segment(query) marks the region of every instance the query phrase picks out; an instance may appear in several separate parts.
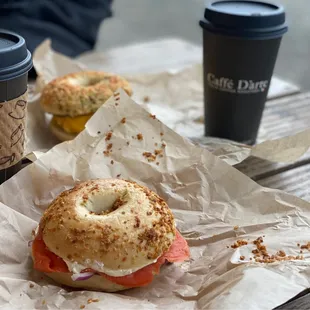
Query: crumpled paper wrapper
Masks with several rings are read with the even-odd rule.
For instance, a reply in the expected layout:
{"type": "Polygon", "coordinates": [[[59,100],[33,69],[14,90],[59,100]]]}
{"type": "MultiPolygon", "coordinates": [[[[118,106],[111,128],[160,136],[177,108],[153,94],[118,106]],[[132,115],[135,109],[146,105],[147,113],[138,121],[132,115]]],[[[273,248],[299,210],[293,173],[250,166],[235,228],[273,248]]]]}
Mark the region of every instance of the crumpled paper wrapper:
{"type": "MultiPolygon", "coordinates": [[[[185,66],[160,72],[154,72],[147,74],[130,74],[121,72],[129,81],[134,91],[133,99],[164,123],[179,134],[185,137],[190,138],[205,147],[214,154],[231,165],[235,165],[243,161],[250,156],[254,156],[276,162],[293,162],[302,156],[310,147],[309,132],[306,131],[290,137],[286,137],[256,145],[253,149],[246,145],[231,141],[207,137],[203,137],[204,128],[203,121],[203,79],[201,63],[189,66],[185,66]]],[[[83,63],[73,60],[52,50],[50,41],[46,39],[37,49],[34,54],[33,60],[36,70],[39,75],[33,96],[29,99],[28,141],[26,149],[26,154],[34,151],[51,149],[58,141],[50,132],[47,124],[51,118],[41,111],[38,101],[40,96],[40,92],[46,84],[55,78],[66,74],[87,69],[87,62],[92,59],[91,54],[81,58],[83,63]]],[[[105,61],[103,55],[96,54],[97,61],[95,68],[99,70],[105,70],[104,66],[100,67],[100,56],[105,61]]],[[[117,67],[114,72],[118,73],[121,68],[117,67]]],[[[114,65],[117,66],[117,62],[114,58],[114,65]]]]}
{"type": "Polygon", "coordinates": [[[0,232],[3,237],[0,241],[0,304],[3,309],[78,309],[83,305],[88,309],[242,309],[271,309],[285,302],[310,285],[310,253],[305,249],[305,259],[264,265],[251,261],[253,244],[234,249],[229,247],[238,239],[253,240],[263,235],[269,253],[274,254],[280,249],[291,255],[298,255],[300,250],[297,244],[306,244],[310,239],[310,203],[283,192],[262,187],[205,149],[195,145],[171,130],[157,119],[150,117],[149,113],[121,91],[111,98],[99,109],[88,123],[86,128],[75,140],[57,145],[5,183],[0,186],[0,232]],[[175,215],[178,228],[189,243],[191,255],[190,261],[163,267],[161,272],[150,286],[113,294],[68,289],[61,287],[33,269],[27,243],[43,212],[51,201],[62,191],[71,187],[77,182],[94,178],[108,178],[117,176],[137,182],[154,190],[165,199],[175,215]],[[163,149],[163,157],[157,157],[154,162],[148,162],[142,153],[153,152],[163,143],[167,145],[163,149]],[[108,157],[103,153],[112,142],[112,151],[108,157]],[[96,303],[87,304],[88,298],[99,299],[96,303]],[[143,141],[135,138],[138,133],[143,133],[143,141]],[[109,142],[105,139],[109,131],[113,131],[109,142]],[[244,261],[239,260],[241,255],[246,257],[244,261]],[[126,124],[120,121],[126,116],[126,124]]]}

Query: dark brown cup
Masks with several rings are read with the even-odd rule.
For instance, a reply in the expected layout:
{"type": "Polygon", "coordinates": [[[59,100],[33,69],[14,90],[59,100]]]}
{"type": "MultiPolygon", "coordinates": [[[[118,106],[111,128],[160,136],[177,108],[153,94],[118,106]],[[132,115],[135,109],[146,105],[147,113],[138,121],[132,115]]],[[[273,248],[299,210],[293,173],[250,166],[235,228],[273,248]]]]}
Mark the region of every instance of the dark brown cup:
{"type": "Polygon", "coordinates": [[[214,1],[205,9],[205,19],[200,22],[203,32],[204,91],[205,105],[205,135],[224,138],[248,144],[254,144],[256,140],[268,92],[282,37],[287,30],[284,9],[278,5],[263,1],[214,1]]]}

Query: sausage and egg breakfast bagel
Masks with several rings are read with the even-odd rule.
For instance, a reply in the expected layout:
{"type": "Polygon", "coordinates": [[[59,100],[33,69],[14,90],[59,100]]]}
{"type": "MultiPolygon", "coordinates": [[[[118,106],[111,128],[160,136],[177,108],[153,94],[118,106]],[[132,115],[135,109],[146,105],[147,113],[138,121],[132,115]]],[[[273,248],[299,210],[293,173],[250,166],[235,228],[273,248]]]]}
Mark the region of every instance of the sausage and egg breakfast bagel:
{"type": "Polygon", "coordinates": [[[101,106],[110,98],[117,89],[122,88],[131,97],[132,91],[128,82],[119,76],[103,72],[87,71],[82,71],[75,73],[66,75],[56,79],[47,84],[43,90],[40,101],[41,106],[45,112],[52,114],[53,116],[50,126],[52,132],[62,141],[71,140],[84,129],[86,123],[97,110],[101,106]]]}
{"type": "Polygon", "coordinates": [[[158,274],[161,266],[166,262],[181,262],[189,258],[189,249],[187,243],[176,229],[173,215],[165,201],[152,191],[133,182],[119,179],[99,179],[81,183],[70,190],[64,192],[55,199],[44,213],[32,244],[32,255],[34,262],[34,268],[45,273],[56,281],[69,286],[112,292],[130,288],[144,286],[152,282],[154,275],[158,274]]]}

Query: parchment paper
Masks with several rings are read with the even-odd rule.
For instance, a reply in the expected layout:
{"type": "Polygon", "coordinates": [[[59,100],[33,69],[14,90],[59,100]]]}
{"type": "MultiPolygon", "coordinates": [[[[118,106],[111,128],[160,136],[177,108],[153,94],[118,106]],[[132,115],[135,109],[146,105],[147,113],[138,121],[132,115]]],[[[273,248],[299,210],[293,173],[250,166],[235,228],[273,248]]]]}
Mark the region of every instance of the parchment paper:
{"type": "MultiPolygon", "coordinates": [[[[187,63],[186,67],[174,64],[174,69],[167,68],[165,71],[139,74],[132,74],[121,72],[130,82],[134,91],[133,99],[153,114],[176,132],[197,142],[231,165],[234,165],[241,162],[250,156],[255,156],[272,161],[287,162],[295,161],[305,153],[310,146],[308,131],[298,134],[298,139],[294,136],[280,139],[257,145],[253,150],[248,146],[236,142],[213,138],[203,138],[203,98],[202,69],[201,64],[191,65],[187,63]]],[[[58,142],[50,132],[47,124],[50,119],[41,110],[38,103],[40,92],[46,83],[57,77],[68,73],[75,72],[85,69],[92,58],[90,54],[81,58],[82,64],[52,50],[48,39],[38,47],[34,54],[34,65],[39,75],[33,97],[30,99],[29,110],[27,154],[39,150],[46,150],[54,146],[58,142]]],[[[95,69],[104,70],[107,65],[104,55],[95,54],[96,64],[95,69]],[[102,58],[103,67],[99,65],[102,58]]],[[[120,69],[115,58],[113,64],[116,74],[120,69]]],[[[148,54],[152,53],[153,57],[155,52],[151,50],[148,54]]]]}
{"type": "Polygon", "coordinates": [[[305,244],[310,240],[310,203],[280,191],[263,188],[253,181],[205,149],[195,145],[174,132],[158,120],[150,117],[149,113],[120,90],[120,95],[111,98],[96,113],[88,123],[86,129],[75,140],[57,145],[0,187],[0,222],[0,262],[0,304],[3,309],[76,309],[85,304],[85,309],[232,309],[270,309],[286,301],[310,285],[310,252],[304,251],[305,260],[289,261],[267,265],[249,262],[253,243],[235,250],[229,247],[238,239],[252,240],[264,235],[269,254],[283,249],[287,254],[298,255],[300,249],[296,243],[305,244]],[[166,266],[149,287],[131,290],[117,294],[111,294],[64,289],[32,269],[32,264],[27,243],[45,208],[60,192],[73,186],[75,182],[92,178],[117,176],[144,184],[154,190],[167,201],[176,218],[177,226],[190,245],[191,260],[185,263],[166,266]],[[153,152],[161,143],[165,143],[163,157],[149,163],[143,156],[143,152],[153,152]],[[112,153],[108,157],[103,154],[108,143],[112,143],[112,153]],[[111,141],[105,141],[106,134],[113,130],[111,141]],[[86,304],[89,298],[100,299],[97,303],[86,304]],[[143,134],[143,141],[134,138],[139,132],[143,134]],[[239,259],[242,254],[246,257],[243,262],[239,259]],[[120,121],[126,116],[126,124],[120,121]]]}

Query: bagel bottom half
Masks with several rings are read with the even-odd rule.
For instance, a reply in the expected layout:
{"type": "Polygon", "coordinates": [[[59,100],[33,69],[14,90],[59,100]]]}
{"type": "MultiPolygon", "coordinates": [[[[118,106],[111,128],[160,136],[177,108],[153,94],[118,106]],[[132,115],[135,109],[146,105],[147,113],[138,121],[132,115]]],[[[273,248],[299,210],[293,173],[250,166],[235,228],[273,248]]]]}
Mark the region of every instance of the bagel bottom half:
{"type": "Polygon", "coordinates": [[[45,273],[45,274],[56,282],[70,287],[85,289],[98,291],[111,292],[115,292],[123,290],[129,289],[129,287],[125,287],[114,283],[110,281],[104,277],[99,275],[94,275],[90,278],[86,280],[80,281],[73,281],[71,278],[71,273],[66,273],[56,272],[54,273],[45,273]]]}
{"type": "Polygon", "coordinates": [[[51,132],[61,141],[66,141],[73,140],[77,135],[78,134],[69,133],[65,131],[54,122],[52,120],[49,125],[51,132]]]}

